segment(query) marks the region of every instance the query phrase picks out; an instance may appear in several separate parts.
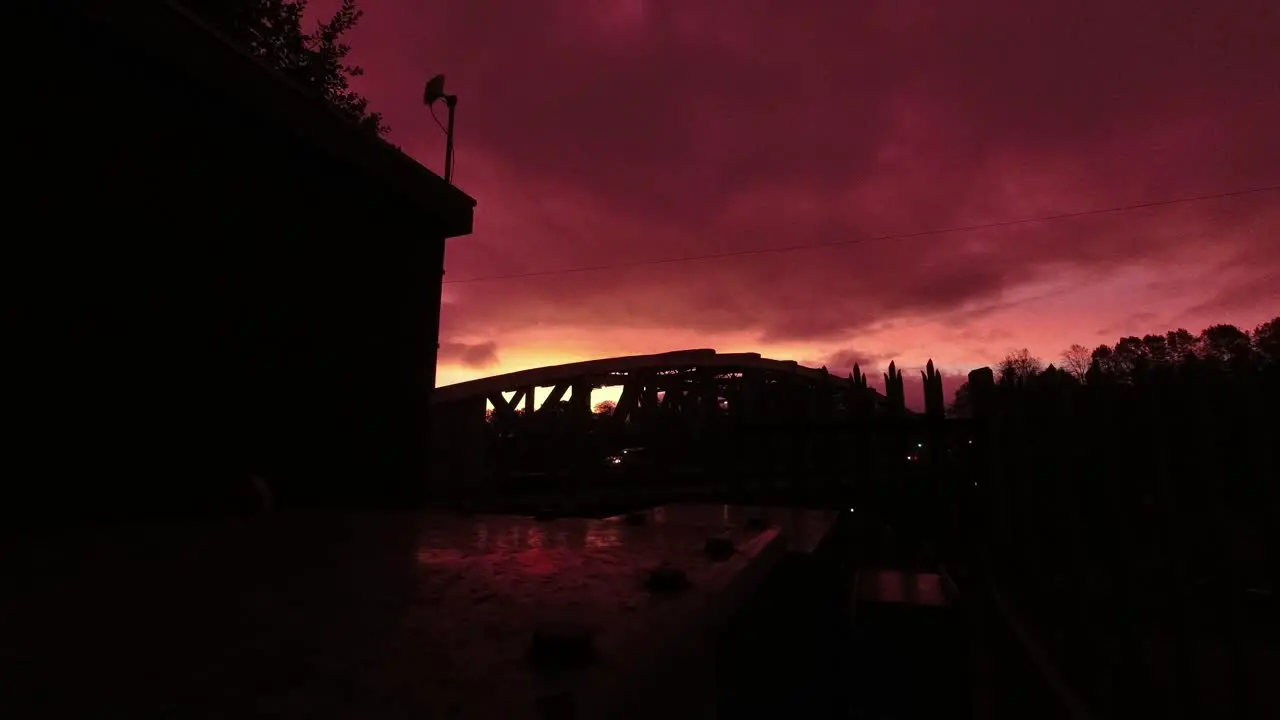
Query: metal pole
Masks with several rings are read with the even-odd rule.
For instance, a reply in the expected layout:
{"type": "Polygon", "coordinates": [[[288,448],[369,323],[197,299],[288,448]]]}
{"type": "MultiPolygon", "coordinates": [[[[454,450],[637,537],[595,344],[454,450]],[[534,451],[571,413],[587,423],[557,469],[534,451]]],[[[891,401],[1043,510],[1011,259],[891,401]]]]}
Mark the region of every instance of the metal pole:
{"type": "Polygon", "coordinates": [[[448,108],[448,119],[446,136],[446,151],[445,178],[446,182],[452,182],[454,131],[454,126],[455,110],[457,102],[456,96],[446,96],[445,100],[448,108]]]}

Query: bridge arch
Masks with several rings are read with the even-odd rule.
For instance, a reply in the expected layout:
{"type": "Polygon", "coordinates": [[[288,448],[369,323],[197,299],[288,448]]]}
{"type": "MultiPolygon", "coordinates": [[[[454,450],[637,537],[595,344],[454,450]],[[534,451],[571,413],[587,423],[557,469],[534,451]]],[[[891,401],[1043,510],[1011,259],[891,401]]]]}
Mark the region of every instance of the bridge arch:
{"type": "Polygon", "coordinates": [[[694,434],[711,424],[790,420],[817,420],[844,417],[869,417],[888,407],[883,395],[850,377],[834,376],[824,368],[809,368],[794,361],[765,358],[757,353],[718,353],[713,349],[695,349],[600,359],[518,371],[435,388],[432,435],[438,476],[455,480],[483,475],[487,432],[486,407],[494,406],[493,423],[522,429],[556,427],[569,432],[587,428],[592,421],[591,390],[607,387],[622,387],[620,398],[606,423],[645,429],[673,421],[694,434]],[[537,388],[551,388],[540,408],[534,399],[537,388]]]}

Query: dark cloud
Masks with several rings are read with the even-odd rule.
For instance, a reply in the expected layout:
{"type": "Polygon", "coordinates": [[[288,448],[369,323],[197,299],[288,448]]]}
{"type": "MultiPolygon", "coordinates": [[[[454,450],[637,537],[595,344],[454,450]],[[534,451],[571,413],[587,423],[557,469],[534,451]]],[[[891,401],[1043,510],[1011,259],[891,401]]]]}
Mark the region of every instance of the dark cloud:
{"type": "Polygon", "coordinates": [[[1267,272],[1247,278],[1216,292],[1208,299],[1186,310],[1183,315],[1200,316],[1237,311],[1243,308],[1267,307],[1280,309],[1280,272],[1267,272]]]}
{"type": "Polygon", "coordinates": [[[457,363],[468,367],[482,368],[494,365],[498,362],[497,345],[492,341],[473,344],[457,342],[441,342],[438,354],[440,363],[457,363]]]}
{"type": "MultiPolygon", "coordinates": [[[[982,0],[974,3],[830,2],[587,2],[565,0],[492,6],[459,0],[428,3],[388,0],[371,4],[353,45],[368,73],[361,86],[396,130],[393,139],[438,170],[442,142],[417,93],[427,75],[443,70],[458,96],[458,183],[480,199],[474,236],[450,243],[448,279],[632,262],[802,244],[833,243],[1085,210],[1280,183],[1280,43],[1280,18],[1274,1],[1104,0],[1064,4],[982,0]]],[[[448,285],[443,328],[491,337],[539,323],[590,335],[605,327],[753,332],[765,343],[808,342],[835,347],[894,318],[942,317],[957,326],[1009,308],[1015,288],[1067,278],[1096,278],[1136,264],[1154,268],[1190,258],[1226,264],[1202,282],[1229,294],[1233,269],[1246,268],[1257,278],[1280,269],[1280,192],[1006,228],[866,242],[803,251],[486,283],[448,285]]]]}

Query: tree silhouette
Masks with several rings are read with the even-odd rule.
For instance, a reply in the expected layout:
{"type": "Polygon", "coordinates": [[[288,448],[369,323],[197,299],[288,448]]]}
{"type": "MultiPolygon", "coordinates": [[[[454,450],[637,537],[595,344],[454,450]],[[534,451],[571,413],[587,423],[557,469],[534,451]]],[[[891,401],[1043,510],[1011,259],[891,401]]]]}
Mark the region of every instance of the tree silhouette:
{"type": "Polygon", "coordinates": [[[616,403],[609,400],[603,400],[595,405],[593,409],[593,414],[603,416],[612,415],[616,407],[616,403]]]}
{"type": "Polygon", "coordinates": [[[1200,350],[1204,359],[1220,363],[1225,363],[1249,359],[1253,352],[1253,346],[1248,335],[1233,325],[1220,324],[1211,326],[1202,331],[1200,350]]]}
{"type": "Polygon", "coordinates": [[[935,369],[932,359],[928,359],[926,369],[921,372],[924,388],[926,407],[926,412],[929,416],[941,418],[945,415],[944,404],[944,396],[942,386],[942,374],[935,369]]]}
{"type": "Polygon", "coordinates": [[[1119,374],[1126,377],[1131,376],[1134,371],[1149,364],[1149,355],[1146,347],[1141,338],[1134,336],[1123,337],[1115,346],[1112,357],[1119,374]]]}
{"type": "Polygon", "coordinates": [[[1264,358],[1271,361],[1280,361],[1280,316],[1258,326],[1252,333],[1252,341],[1255,351],[1264,358]]]}
{"type": "Polygon", "coordinates": [[[868,390],[867,376],[862,373],[859,365],[855,363],[850,377],[852,386],[856,389],[864,393],[868,390]]]}
{"type": "MultiPolygon", "coordinates": [[[[1135,336],[1122,337],[1114,346],[1101,345],[1091,353],[1089,367],[1084,374],[1085,380],[1107,378],[1132,383],[1144,369],[1160,367],[1171,369],[1190,367],[1199,361],[1219,365],[1257,364],[1280,358],[1280,317],[1260,325],[1250,334],[1233,325],[1220,324],[1207,327],[1197,336],[1182,328],[1162,335],[1149,334],[1139,338],[1135,336]]],[[[1079,378],[1077,363],[1082,350],[1082,346],[1074,345],[1063,354],[1064,366],[1079,378]]]]}
{"type": "Polygon", "coordinates": [[[356,7],[356,0],[343,0],[337,11],[326,21],[320,21],[313,32],[307,33],[301,28],[308,0],[182,0],[185,4],[228,39],[296,83],[319,94],[369,132],[382,136],[389,131],[380,113],[368,111],[368,100],[350,88],[350,79],[363,74],[363,68],[346,62],[350,47],[342,37],[357,25],[364,12],[356,7]]]}
{"type": "Polygon", "coordinates": [[[1144,354],[1148,362],[1153,365],[1159,366],[1163,366],[1171,364],[1171,359],[1169,355],[1168,343],[1165,336],[1149,334],[1143,337],[1141,340],[1144,350],[1144,354]]]}
{"type": "Polygon", "coordinates": [[[1038,358],[1032,355],[1028,349],[1024,348],[1008,354],[998,365],[999,381],[1005,383],[1029,378],[1041,373],[1044,367],[1043,362],[1038,358]]]}
{"type": "Polygon", "coordinates": [[[1098,374],[1115,377],[1127,374],[1122,359],[1118,357],[1111,346],[1104,344],[1095,348],[1091,355],[1091,370],[1096,369],[1098,374]]]}
{"type": "Polygon", "coordinates": [[[1091,351],[1085,346],[1078,344],[1074,344],[1062,353],[1062,369],[1078,379],[1083,381],[1092,361],[1091,351]]]}
{"type": "Polygon", "coordinates": [[[896,411],[901,412],[905,407],[905,396],[903,380],[901,372],[896,369],[896,363],[891,361],[887,370],[883,375],[885,384],[885,394],[888,405],[896,411]]]}
{"type": "Polygon", "coordinates": [[[967,418],[972,417],[972,407],[969,384],[966,380],[957,388],[954,394],[953,402],[948,412],[950,416],[958,418],[967,418]]]}
{"type": "Polygon", "coordinates": [[[1181,363],[1191,356],[1198,355],[1199,342],[1186,328],[1167,332],[1166,337],[1167,356],[1172,363],[1181,363]]]}

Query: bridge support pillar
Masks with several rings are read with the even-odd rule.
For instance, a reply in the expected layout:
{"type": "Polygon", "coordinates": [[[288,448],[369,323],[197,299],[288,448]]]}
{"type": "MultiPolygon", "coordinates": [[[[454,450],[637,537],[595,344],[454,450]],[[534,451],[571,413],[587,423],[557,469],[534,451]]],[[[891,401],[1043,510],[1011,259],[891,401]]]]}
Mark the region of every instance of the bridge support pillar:
{"type": "Polygon", "coordinates": [[[576,419],[580,419],[589,417],[591,413],[591,403],[590,401],[592,389],[591,383],[584,379],[579,378],[573,381],[570,399],[570,409],[576,419]]]}

